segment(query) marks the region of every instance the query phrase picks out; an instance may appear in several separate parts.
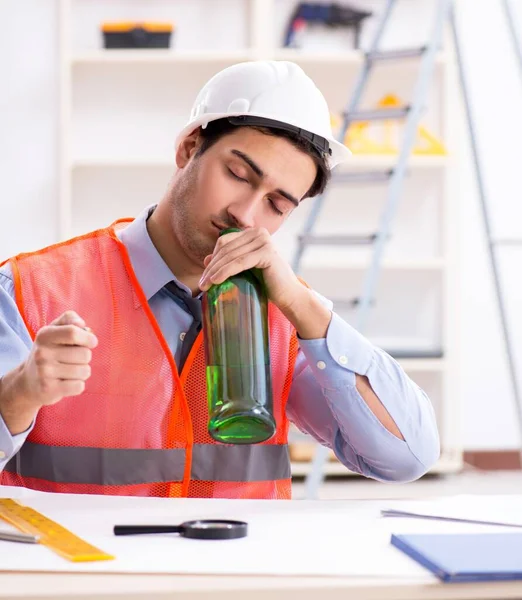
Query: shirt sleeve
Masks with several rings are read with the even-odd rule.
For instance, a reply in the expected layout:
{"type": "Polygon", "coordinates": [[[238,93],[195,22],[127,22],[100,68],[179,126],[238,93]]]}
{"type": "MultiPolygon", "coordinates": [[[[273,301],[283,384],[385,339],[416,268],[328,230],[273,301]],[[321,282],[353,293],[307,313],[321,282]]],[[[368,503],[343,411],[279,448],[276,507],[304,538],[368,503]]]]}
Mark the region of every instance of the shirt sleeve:
{"type": "MultiPolygon", "coordinates": [[[[340,461],[349,469],[362,475],[383,481],[409,481],[419,478],[436,462],[441,451],[435,415],[431,402],[422,389],[409,378],[397,362],[385,352],[372,344],[334,312],[325,339],[299,340],[300,347],[287,406],[287,415],[297,428],[333,450],[340,461]],[[400,430],[404,441],[387,430],[372,412],[356,388],[356,375],[366,376],[373,390],[400,430]]],[[[325,305],[332,309],[332,303],[318,294],[325,305]]]]}
{"type": "MultiPolygon", "coordinates": [[[[0,271],[0,378],[25,360],[29,354],[32,345],[32,341],[14,300],[14,287],[9,267],[4,266],[0,271]]],[[[13,436],[9,431],[1,415],[0,416],[0,471],[2,471],[7,463],[20,449],[32,429],[32,425],[27,431],[13,436]]]]}

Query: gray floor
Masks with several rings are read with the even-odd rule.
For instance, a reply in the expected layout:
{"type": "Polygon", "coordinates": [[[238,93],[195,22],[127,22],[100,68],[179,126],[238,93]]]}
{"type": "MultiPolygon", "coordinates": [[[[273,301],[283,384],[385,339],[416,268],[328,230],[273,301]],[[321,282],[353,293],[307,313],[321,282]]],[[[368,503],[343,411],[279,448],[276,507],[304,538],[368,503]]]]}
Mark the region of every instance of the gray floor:
{"type": "MultiPolygon", "coordinates": [[[[400,484],[382,483],[367,479],[353,477],[330,479],[323,484],[320,494],[320,499],[360,499],[419,498],[459,494],[522,494],[522,471],[483,471],[467,468],[463,473],[443,476],[427,476],[415,482],[400,484]]],[[[302,480],[296,480],[293,486],[293,498],[299,499],[304,497],[304,488],[302,480]]]]}

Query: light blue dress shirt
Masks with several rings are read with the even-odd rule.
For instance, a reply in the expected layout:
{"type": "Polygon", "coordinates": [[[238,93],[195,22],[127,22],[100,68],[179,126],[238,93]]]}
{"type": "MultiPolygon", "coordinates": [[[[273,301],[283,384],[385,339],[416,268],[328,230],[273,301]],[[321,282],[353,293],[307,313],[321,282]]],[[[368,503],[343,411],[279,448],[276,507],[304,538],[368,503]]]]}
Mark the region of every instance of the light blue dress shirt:
{"type": "MultiPolygon", "coordinates": [[[[428,397],[404,372],[397,362],[383,351],[377,348],[334,312],[325,339],[299,340],[300,346],[287,406],[287,416],[299,429],[333,450],[341,462],[350,470],[381,481],[411,481],[423,475],[439,458],[439,440],[434,411],[428,397]],[[387,430],[374,415],[356,389],[355,374],[365,375],[379,399],[384,405],[402,433],[404,440],[399,439],[387,430]]],[[[151,241],[146,226],[149,207],[118,235],[126,246],[135,273],[174,357],[178,362],[183,336],[192,322],[192,317],[163,286],[175,278],[151,241]]],[[[32,341],[14,300],[14,286],[10,269],[7,264],[0,271],[0,377],[27,359],[32,341]]],[[[0,415],[0,471],[18,451],[31,430],[12,437],[0,415]]],[[[332,302],[318,295],[331,310],[332,302]]],[[[178,285],[190,293],[187,287],[177,281],[178,285]]]]}

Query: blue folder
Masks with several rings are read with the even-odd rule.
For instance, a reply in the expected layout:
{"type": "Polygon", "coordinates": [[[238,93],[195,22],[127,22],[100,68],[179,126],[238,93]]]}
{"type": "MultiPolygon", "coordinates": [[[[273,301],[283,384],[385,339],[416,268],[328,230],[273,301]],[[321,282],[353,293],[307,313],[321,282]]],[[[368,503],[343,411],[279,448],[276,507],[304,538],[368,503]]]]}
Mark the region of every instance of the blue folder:
{"type": "Polygon", "coordinates": [[[522,580],[522,533],[487,533],[484,534],[393,534],[391,540],[392,544],[432,572],[440,579],[447,582],[466,582],[512,580],[522,580]]]}

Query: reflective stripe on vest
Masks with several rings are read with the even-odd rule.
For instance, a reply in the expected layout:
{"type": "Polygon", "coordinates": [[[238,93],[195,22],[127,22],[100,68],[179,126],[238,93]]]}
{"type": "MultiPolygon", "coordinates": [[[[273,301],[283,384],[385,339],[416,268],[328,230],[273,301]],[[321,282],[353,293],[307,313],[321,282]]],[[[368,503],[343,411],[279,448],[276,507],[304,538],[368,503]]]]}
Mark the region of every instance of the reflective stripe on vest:
{"type": "MultiPolygon", "coordinates": [[[[104,449],[100,448],[48,446],[27,441],[22,447],[18,457],[14,457],[5,467],[5,471],[28,477],[60,483],[107,485],[111,486],[180,481],[184,478],[185,449],[160,450],[152,449],[104,449]]],[[[231,446],[212,444],[194,444],[191,479],[202,481],[249,482],[287,479],[291,477],[288,445],[253,445],[231,446]]]]}

